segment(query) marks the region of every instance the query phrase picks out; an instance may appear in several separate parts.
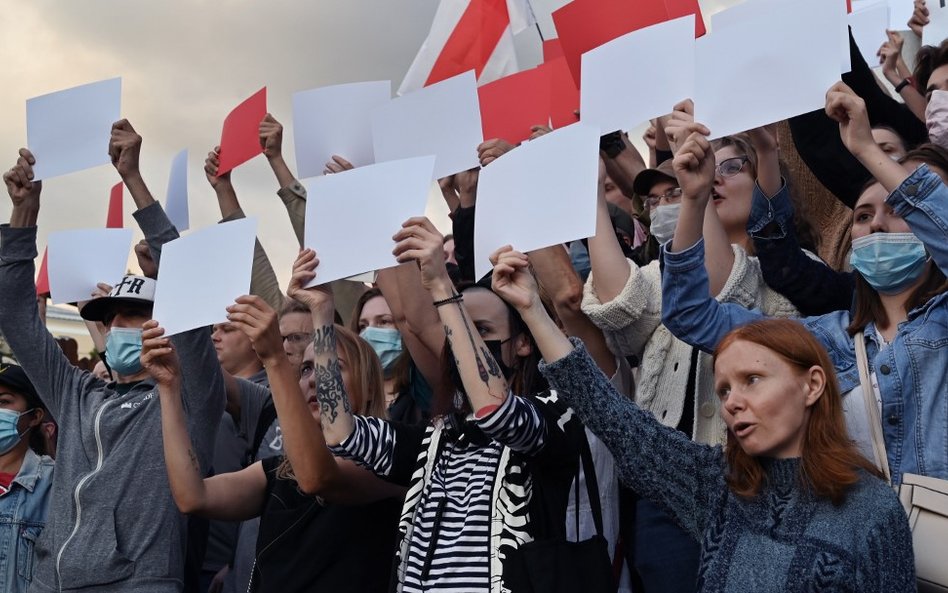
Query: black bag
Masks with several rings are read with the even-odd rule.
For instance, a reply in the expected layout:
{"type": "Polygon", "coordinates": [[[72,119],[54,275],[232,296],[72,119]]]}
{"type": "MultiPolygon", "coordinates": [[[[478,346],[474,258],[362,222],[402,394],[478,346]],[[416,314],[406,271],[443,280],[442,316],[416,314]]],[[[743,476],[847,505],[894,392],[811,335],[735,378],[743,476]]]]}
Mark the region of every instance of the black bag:
{"type": "MultiPolygon", "coordinates": [[[[617,589],[612,562],[609,555],[607,542],[604,536],[602,512],[595,469],[585,431],[580,425],[580,454],[577,459],[574,483],[576,533],[579,534],[579,480],[581,467],[586,480],[586,486],[597,534],[587,540],[574,542],[565,540],[565,522],[560,514],[558,519],[563,525],[561,529],[550,529],[554,533],[560,532],[559,536],[541,538],[523,545],[508,555],[505,571],[505,582],[514,593],[614,593],[617,589]]],[[[534,480],[534,490],[538,487],[540,480],[534,480]]]]}

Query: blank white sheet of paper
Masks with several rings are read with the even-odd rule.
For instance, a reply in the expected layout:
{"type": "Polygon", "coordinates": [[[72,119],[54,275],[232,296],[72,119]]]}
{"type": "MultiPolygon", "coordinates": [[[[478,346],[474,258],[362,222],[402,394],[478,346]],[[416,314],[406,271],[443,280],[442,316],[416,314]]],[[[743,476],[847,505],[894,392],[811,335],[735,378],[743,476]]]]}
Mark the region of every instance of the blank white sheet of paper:
{"type": "Polygon", "coordinates": [[[89,300],[98,283],[116,284],[124,277],[134,232],[130,229],[118,229],[100,228],[69,230],[51,233],[48,238],[48,274],[52,301],[57,304],[89,300]]]}
{"type": "Polygon", "coordinates": [[[391,81],[372,81],[323,87],[294,93],[292,98],[294,139],[298,174],[300,179],[321,175],[325,164],[330,161],[332,155],[341,156],[358,168],[375,162],[372,138],[371,115],[377,108],[391,101],[391,81]]]}
{"type": "MultiPolygon", "coordinates": [[[[769,19],[769,15],[779,3],[791,4],[794,0],[776,0],[758,1],[747,0],[711,16],[712,33],[719,31],[732,25],[753,21],[758,21],[762,22],[769,19]]],[[[833,2],[836,10],[835,22],[838,27],[838,54],[841,74],[851,71],[851,63],[847,6],[847,0],[827,0],[833,2]]]]}
{"type": "Polygon", "coordinates": [[[524,144],[494,161],[481,170],[478,185],[477,208],[475,212],[475,275],[480,278],[491,271],[490,254],[498,248],[509,244],[519,251],[526,252],[573,240],[589,237],[595,234],[599,158],[598,147],[600,133],[598,128],[578,123],[560,129],[524,144]]]}
{"type": "Polygon", "coordinates": [[[942,3],[938,0],[930,0],[925,4],[929,11],[930,22],[922,30],[922,45],[938,46],[944,39],[948,38],[948,3],[942,3]]]}
{"type": "Polygon", "coordinates": [[[478,166],[477,147],[484,141],[475,76],[472,70],[454,77],[394,99],[374,111],[372,118],[373,145],[376,162],[435,155],[434,177],[440,178],[478,166]]]}
{"type": "Polygon", "coordinates": [[[854,39],[865,61],[871,68],[879,65],[879,58],[876,54],[880,47],[887,39],[886,30],[889,24],[889,6],[885,0],[866,0],[861,2],[853,2],[853,12],[848,15],[848,21],[852,31],[854,39]]]}
{"type": "Polygon", "coordinates": [[[249,293],[257,219],[246,218],[202,228],[168,243],[163,246],[156,290],[153,316],[166,331],[167,336],[226,321],[226,308],[234,303],[236,298],[249,293]]]}
{"type": "Polygon", "coordinates": [[[28,99],[26,103],[27,125],[27,144],[36,159],[34,170],[35,180],[42,180],[110,163],[108,149],[112,124],[121,118],[121,78],[114,78],[28,99]]]}
{"type": "Polygon", "coordinates": [[[907,29],[907,24],[914,12],[914,4],[913,0],[887,0],[889,8],[889,24],[888,28],[892,30],[903,30],[907,29]]]}
{"type": "Polygon", "coordinates": [[[167,216],[180,233],[189,228],[188,179],[188,150],[184,149],[174,157],[169,176],[168,188],[165,206],[167,216]]]}
{"type": "Polygon", "coordinates": [[[392,237],[408,218],[424,215],[435,157],[429,156],[383,162],[335,174],[312,178],[305,181],[307,196],[304,243],[306,247],[315,250],[320,262],[311,286],[349,277],[366,272],[398,265],[392,253],[395,245],[392,237]]]}
{"type": "Polygon", "coordinates": [[[581,120],[585,125],[598,126],[603,134],[618,130],[627,130],[650,119],[670,113],[677,102],[694,96],[694,14],[630,32],[582,55],[581,120]]]}
{"type": "MultiPolygon", "coordinates": [[[[839,48],[839,9],[834,3],[818,0],[768,1],[766,12],[755,11],[755,19],[741,19],[696,40],[695,120],[709,126],[713,138],[741,132],[824,107],[826,90],[841,78],[838,60],[827,60],[826,56],[837,55],[839,48]]],[[[756,3],[764,0],[747,0],[756,3]]]]}

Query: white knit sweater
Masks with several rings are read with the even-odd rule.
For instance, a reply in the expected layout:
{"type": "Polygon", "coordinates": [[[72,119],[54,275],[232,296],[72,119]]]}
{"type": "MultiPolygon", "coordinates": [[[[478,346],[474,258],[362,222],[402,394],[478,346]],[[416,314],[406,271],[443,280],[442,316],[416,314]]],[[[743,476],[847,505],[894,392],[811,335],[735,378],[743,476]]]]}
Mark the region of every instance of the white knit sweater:
{"type": "MultiPolygon", "coordinates": [[[[591,273],[584,288],[582,310],[604,333],[609,347],[619,356],[637,356],[640,362],[638,383],[635,390],[635,401],[642,408],[648,410],[665,426],[676,427],[681,419],[693,348],[673,336],[661,323],[662,283],[657,259],[641,269],[629,259],[630,276],[619,295],[610,302],[601,303],[595,291],[594,277],[591,273]]],[[[748,255],[740,246],[732,245],[735,257],[729,278],[716,300],[740,304],[748,308],[755,308],[770,316],[789,317],[799,314],[785,298],[769,288],[764,282],[757,259],[748,255]]],[[[719,413],[719,402],[713,391],[713,375],[710,355],[698,352],[693,437],[695,441],[710,444],[724,444],[726,427],[719,413]]]]}

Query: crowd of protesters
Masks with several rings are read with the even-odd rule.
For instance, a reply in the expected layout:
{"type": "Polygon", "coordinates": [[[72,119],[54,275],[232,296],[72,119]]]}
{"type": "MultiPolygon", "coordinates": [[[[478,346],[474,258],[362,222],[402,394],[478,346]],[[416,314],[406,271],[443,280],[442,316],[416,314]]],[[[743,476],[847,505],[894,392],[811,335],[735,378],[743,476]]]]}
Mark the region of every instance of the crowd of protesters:
{"type": "MultiPolygon", "coordinates": [[[[641,156],[623,131],[602,136],[595,237],[525,253],[504,245],[491,254],[492,274],[475,278],[473,241],[478,169],[439,180],[454,226],[447,238],[425,217],[392,222],[393,253],[401,265],[379,271],[372,286],[362,286],[350,319],[340,316],[332,284],[312,286],[320,255],[302,247],[306,192],[282,156],[282,125],[269,114],[260,124],[260,141],[301,248],[288,285],[282,288],[261,244],[255,246],[250,292],[226,309],[227,322],[167,337],[152,311],[162,246],[179,236],[139,172],[142,138],[125,119],[114,124],[108,154],[133,199],[144,241],[135,248],[142,274],[109,279],[79,307],[102,359],[95,369],[80,368],[46,330],[33,276],[42,183],[33,180],[35,157],[23,148],[4,178],[13,207],[9,223],[0,226],[0,328],[17,362],[0,365],[0,581],[3,591],[200,592],[657,591],[914,591],[917,583],[910,525],[893,487],[908,473],[948,480],[948,43],[921,47],[912,73],[902,60],[902,37],[892,32],[878,56],[901,101],[884,92],[853,42],[852,71],[827,91],[825,109],[713,141],[686,99],[651,124],[641,156]],[[884,448],[872,440],[881,425],[884,448]]],[[[205,169],[225,222],[244,216],[229,174],[218,176],[219,146],[208,152],[205,169]]],[[[482,167],[516,148],[501,138],[476,146],[482,167]]],[[[325,175],[353,168],[342,154],[326,164],[325,175]]],[[[916,2],[913,31],[926,23],[924,2],[916,2]]],[[[539,121],[534,135],[551,131],[539,121]]]]}

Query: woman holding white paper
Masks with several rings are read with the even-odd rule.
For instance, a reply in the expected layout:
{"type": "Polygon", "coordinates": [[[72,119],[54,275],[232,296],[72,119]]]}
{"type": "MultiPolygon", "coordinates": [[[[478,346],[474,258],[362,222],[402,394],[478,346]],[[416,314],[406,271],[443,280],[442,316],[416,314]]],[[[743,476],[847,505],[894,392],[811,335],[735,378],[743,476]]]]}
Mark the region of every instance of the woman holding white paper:
{"type": "MultiPolygon", "coordinates": [[[[143,337],[142,364],[152,372],[159,389],[165,457],[172,494],[180,511],[231,522],[261,516],[250,591],[322,591],[381,592],[388,591],[390,560],[394,550],[396,522],[404,489],[382,481],[349,461],[337,460],[327,451],[318,419],[315,391],[317,378],[314,368],[312,345],[307,351],[298,377],[284,352],[276,314],[259,296],[243,296],[229,310],[228,320],[248,335],[266,368],[283,435],[286,455],[267,459],[235,472],[204,478],[193,456],[177,383],[177,360],[169,341],[155,321],[147,323],[143,337]]],[[[352,394],[352,406],[371,417],[384,415],[379,364],[370,346],[348,331],[339,328],[338,355],[347,392],[352,394]]]]}
{"type": "MultiPolygon", "coordinates": [[[[566,493],[574,477],[581,425],[567,421],[571,416],[552,391],[525,398],[509,392],[510,367],[535,347],[529,334],[514,333],[509,310],[493,292],[482,289],[457,293],[444,267],[441,235],[426,218],[412,218],[396,235],[395,257],[402,262],[417,260],[425,288],[434,302],[447,337],[448,366],[456,384],[450,407],[427,426],[409,427],[353,414],[340,378],[334,347],[337,331],[332,324],[333,299],[329,287],[301,288],[314,277],[317,260],[313,251],[305,249],[295,263],[289,295],[310,305],[316,329],[315,360],[318,374],[326,378],[318,391],[324,435],[334,454],[356,461],[386,479],[409,487],[400,524],[401,539],[396,555],[396,576],[400,591],[520,591],[518,551],[539,534],[537,529],[564,537],[566,493]]],[[[613,579],[604,540],[597,567],[591,567],[594,577],[608,583],[613,579]]]]}

